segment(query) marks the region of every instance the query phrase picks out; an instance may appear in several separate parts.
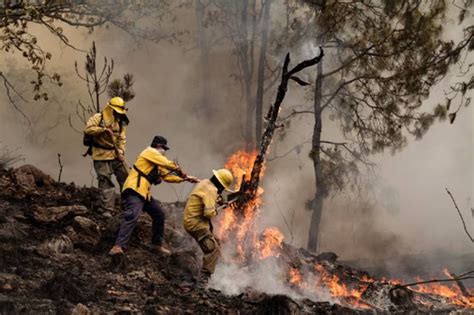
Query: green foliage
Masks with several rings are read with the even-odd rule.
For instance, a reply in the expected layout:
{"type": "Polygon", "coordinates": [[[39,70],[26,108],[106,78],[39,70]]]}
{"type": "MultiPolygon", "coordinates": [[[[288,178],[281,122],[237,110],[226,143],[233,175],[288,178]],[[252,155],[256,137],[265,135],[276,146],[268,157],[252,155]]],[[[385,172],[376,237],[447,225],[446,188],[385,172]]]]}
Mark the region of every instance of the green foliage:
{"type": "Polygon", "coordinates": [[[133,75],[127,72],[122,79],[118,79],[112,80],[109,84],[107,88],[107,93],[110,98],[116,97],[117,96],[122,98],[126,102],[132,100],[135,96],[133,89],[133,84],[134,82],[133,75]]]}
{"type": "Polygon", "coordinates": [[[359,170],[357,166],[357,161],[353,159],[348,160],[343,149],[339,148],[339,145],[327,148],[320,148],[326,157],[322,159],[322,167],[326,193],[332,192],[336,193],[341,191],[348,186],[353,190],[357,187],[356,183],[349,179],[355,178],[359,178],[359,170]]]}
{"type": "Polygon", "coordinates": [[[59,86],[62,86],[59,73],[49,73],[46,69],[46,64],[53,56],[42,47],[43,43],[39,43],[36,35],[30,32],[29,24],[41,25],[66,45],[76,49],[70,42],[63,29],[57,23],[86,28],[92,31],[97,27],[111,25],[124,30],[137,38],[143,38],[157,42],[161,40],[174,41],[180,32],[175,31],[170,33],[158,31],[156,27],[156,21],[166,22],[174,18],[169,9],[172,1],[140,0],[114,1],[113,0],[51,1],[24,0],[20,1],[6,0],[0,4],[0,50],[5,53],[20,53],[30,66],[32,71],[36,74],[36,79],[31,81],[33,88],[35,100],[48,100],[48,94],[43,89],[45,78],[59,86]],[[152,28],[142,21],[153,20],[152,28]]]}
{"type": "MultiPolygon", "coordinates": [[[[303,0],[292,23],[293,31],[282,36],[283,41],[304,44],[308,42],[308,35],[313,37],[315,45],[321,45],[327,52],[323,67],[320,112],[314,117],[327,117],[338,122],[344,139],[343,143],[321,143],[309,153],[315,164],[321,163],[321,170],[316,179],[318,190],[337,192],[348,186],[353,187],[360,178],[356,168],[361,165],[371,165],[367,159],[368,155],[390,150],[393,154],[405,146],[410,135],[417,139],[422,138],[436,121],[444,121],[448,118],[453,123],[460,108],[469,105],[470,99],[467,92],[474,87],[474,79],[472,75],[464,82],[459,82],[452,86],[446,95],[446,103],[437,105],[432,108],[422,106],[436,85],[443,80],[453,65],[458,64],[462,66],[467,54],[474,48],[474,27],[467,25],[463,30],[463,38],[457,43],[442,36],[448,21],[446,17],[448,10],[458,10],[460,25],[470,13],[470,4],[466,2],[464,7],[458,8],[449,1],[388,0],[378,1],[345,1],[329,0],[317,1],[303,0]],[[452,102],[459,99],[459,105],[453,109],[452,102]],[[301,13],[306,7],[306,14],[301,13]]],[[[460,72],[468,75],[472,64],[460,72]]]]}

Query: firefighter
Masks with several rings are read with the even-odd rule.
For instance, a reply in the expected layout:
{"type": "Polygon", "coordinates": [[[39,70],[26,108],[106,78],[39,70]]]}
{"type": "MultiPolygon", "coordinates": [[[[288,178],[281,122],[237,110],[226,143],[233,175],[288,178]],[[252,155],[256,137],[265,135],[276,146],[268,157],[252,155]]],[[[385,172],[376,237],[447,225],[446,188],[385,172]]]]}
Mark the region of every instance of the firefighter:
{"type": "Polygon", "coordinates": [[[133,231],[136,226],[140,212],[143,210],[152,218],[152,251],[160,254],[167,255],[171,254],[170,250],[165,247],[163,243],[163,239],[165,216],[160,204],[150,194],[151,185],[156,185],[160,184],[162,180],[172,183],[180,183],[186,181],[194,183],[200,181],[195,177],[185,175],[177,164],[167,159],[165,153],[169,148],[167,144],[167,140],[161,136],[155,136],[150,146],[140,153],[127,178],[124,185],[121,198],[124,215],[116,239],[115,244],[108,254],[113,255],[124,254],[123,250],[127,247],[133,231]]]}
{"type": "Polygon", "coordinates": [[[95,170],[98,180],[98,186],[101,191],[101,207],[104,212],[112,210],[115,204],[115,186],[111,179],[114,174],[121,190],[128,174],[128,169],[125,164],[126,127],[129,121],[126,115],[127,110],[123,99],[119,97],[114,97],[109,100],[106,107],[99,113],[94,114],[88,121],[84,130],[84,142],[89,148],[85,155],[91,155],[93,160],[95,170]]]}
{"type": "Polygon", "coordinates": [[[219,203],[220,196],[224,190],[230,191],[230,187],[233,180],[233,175],[228,169],[220,169],[218,170],[213,170],[213,176],[209,179],[203,180],[194,187],[187,200],[184,212],[183,225],[186,231],[196,240],[204,254],[203,259],[203,263],[199,278],[199,282],[201,286],[205,286],[209,278],[214,271],[220,254],[220,248],[217,240],[213,233],[211,219],[217,215],[218,207],[226,206],[219,203]]]}

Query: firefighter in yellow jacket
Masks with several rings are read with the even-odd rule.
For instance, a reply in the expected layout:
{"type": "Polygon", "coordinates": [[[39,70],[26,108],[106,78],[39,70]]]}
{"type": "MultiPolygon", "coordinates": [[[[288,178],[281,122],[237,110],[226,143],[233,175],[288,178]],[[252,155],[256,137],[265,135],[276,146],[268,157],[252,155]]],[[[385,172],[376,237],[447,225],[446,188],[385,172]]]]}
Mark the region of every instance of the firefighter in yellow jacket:
{"type": "Polygon", "coordinates": [[[115,187],[112,181],[112,176],[114,173],[121,190],[128,174],[128,170],[125,166],[124,162],[126,139],[126,127],[129,122],[126,113],[125,103],[123,99],[119,97],[114,97],[108,101],[107,106],[99,113],[93,115],[88,121],[84,129],[85,139],[88,139],[89,150],[86,154],[92,155],[94,166],[98,180],[98,186],[101,191],[102,206],[103,210],[109,210],[114,208],[115,196],[115,187]]]}
{"type": "Polygon", "coordinates": [[[219,197],[224,190],[228,190],[233,180],[233,175],[228,169],[221,169],[219,170],[213,170],[213,176],[209,179],[203,180],[196,185],[189,196],[184,210],[183,225],[185,229],[198,243],[204,255],[202,267],[199,280],[201,285],[205,285],[208,279],[215,269],[220,253],[219,244],[213,233],[211,219],[217,215],[219,197]]]}
{"type": "Polygon", "coordinates": [[[165,217],[164,213],[159,204],[150,194],[151,185],[156,185],[160,184],[162,180],[172,183],[179,183],[186,181],[195,183],[199,181],[196,177],[185,175],[177,164],[167,159],[164,152],[170,148],[167,145],[167,140],[161,136],[155,136],[150,147],[147,148],[140,153],[124,185],[121,198],[124,215],[114,246],[109,253],[111,255],[124,254],[123,249],[127,247],[131,236],[138,220],[139,215],[142,210],[148,213],[152,219],[152,250],[160,254],[169,255],[170,251],[163,245],[163,238],[165,217]]]}

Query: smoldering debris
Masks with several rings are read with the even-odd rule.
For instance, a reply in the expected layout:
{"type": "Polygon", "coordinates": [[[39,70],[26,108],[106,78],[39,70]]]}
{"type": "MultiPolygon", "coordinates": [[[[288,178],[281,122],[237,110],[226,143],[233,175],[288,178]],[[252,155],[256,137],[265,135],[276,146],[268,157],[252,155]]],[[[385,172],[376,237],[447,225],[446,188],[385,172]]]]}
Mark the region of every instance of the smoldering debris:
{"type": "MultiPolygon", "coordinates": [[[[30,312],[66,313],[87,309],[91,312],[233,312],[250,313],[265,310],[284,314],[337,313],[358,314],[375,311],[456,311],[472,307],[472,297],[444,296],[439,292],[428,292],[429,287],[407,288],[394,281],[372,278],[368,274],[337,262],[335,254],[313,255],[304,250],[282,243],[271,251],[271,256],[257,260],[253,264],[220,266],[211,280],[210,289],[198,289],[194,283],[200,264],[199,251],[194,242],[181,229],[179,209],[184,205],[177,203],[163,205],[168,215],[165,237],[173,249],[173,255],[166,259],[150,252],[146,244],[150,236],[150,220],[143,216],[132,241],[123,269],[115,270],[105,254],[112,244],[118,222],[118,212],[111,218],[101,216],[97,210],[99,203],[97,189],[84,188],[56,182],[36,168],[29,166],[8,171],[0,170],[0,295],[0,309],[1,313],[30,312]]],[[[456,292],[455,287],[449,287],[452,292],[456,292]]]]}

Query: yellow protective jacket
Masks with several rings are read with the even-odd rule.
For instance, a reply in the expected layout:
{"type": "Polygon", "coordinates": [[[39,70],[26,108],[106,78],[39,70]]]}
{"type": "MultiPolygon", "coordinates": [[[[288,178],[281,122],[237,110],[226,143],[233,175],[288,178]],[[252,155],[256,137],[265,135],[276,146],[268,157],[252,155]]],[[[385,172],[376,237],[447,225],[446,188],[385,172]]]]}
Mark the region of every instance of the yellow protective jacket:
{"type": "Polygon", "coordinates": [[[100,113],[94,114],[88,121],[84,130],[84,134],[90,135],[94,137],[94,142],[106,148],[92,147],[92,159],[98,161],[113,160],[117,157],[117,153],[114,147],[116,145],[119,152],[123,155],[125,154],[126,136],[126,127],[125,122],[120,128],[120,124],[113,114],[113,110],[109,107],[107,107],[100,113]],[[112,126],[113,133],[113,137],[105,132],[108,126],[112,126]],[[104,149],[109,148],[111,149],[104,149]]]}
{"type": "MultiPolygon", "coordinates": [[[[185,179],[181,177],[176,173],[172,172],[178,170],[178,166],[161,153],[156,148],[148,147],[140,153],[134,165],[136,167],[144,174],[149,174],[155,166],[158,166],[162,180],[173,183],[179,183],[184,181],[185,179]]],[[[139,173],[133,168],[132,168],[125,182],[122,190],[131,189],[135,191],[148,201],[151,197],[150,193],[151,185],[145,177],[139,178],[139,173]]]]}
{"type": "Polygon", "coordinates": [[[218,191],[214,184],[208,179],[206,179],[196,184],[188,198],[184,211],[183,224],[186,231],[195,231],[205,229],[210,229],[210,219],[217,215],[216,207],[218,196],[218,191]]]}

